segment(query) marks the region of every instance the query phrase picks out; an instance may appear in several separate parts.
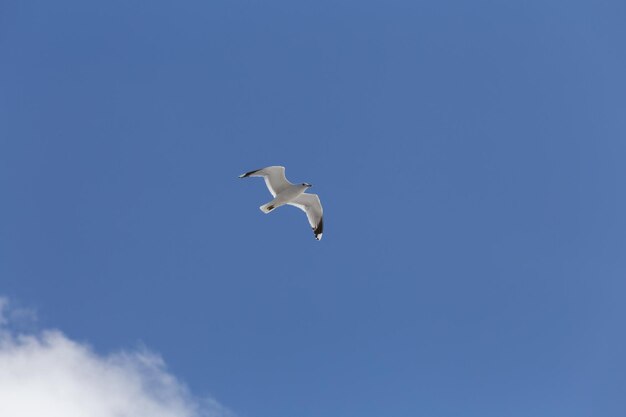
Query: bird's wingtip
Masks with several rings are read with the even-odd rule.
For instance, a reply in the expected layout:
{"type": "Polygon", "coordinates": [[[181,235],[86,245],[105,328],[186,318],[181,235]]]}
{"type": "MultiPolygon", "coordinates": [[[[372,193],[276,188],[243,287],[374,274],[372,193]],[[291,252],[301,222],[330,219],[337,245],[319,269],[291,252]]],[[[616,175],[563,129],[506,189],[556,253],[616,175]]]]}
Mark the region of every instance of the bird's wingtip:
{"type": "Polygon", "coordinates": [[[244,173],[239,176],[239,178],[245,178],[250,176],[255,173],[261,170],[254,170],[252,171],[251,171],[244,173]]]}
{"type": "Polygon", "coordinates": [[[324,227],[323,218],[322,216],[318,224],[313,230],[314,235],[317,240],[321,240],[324,227]]]}

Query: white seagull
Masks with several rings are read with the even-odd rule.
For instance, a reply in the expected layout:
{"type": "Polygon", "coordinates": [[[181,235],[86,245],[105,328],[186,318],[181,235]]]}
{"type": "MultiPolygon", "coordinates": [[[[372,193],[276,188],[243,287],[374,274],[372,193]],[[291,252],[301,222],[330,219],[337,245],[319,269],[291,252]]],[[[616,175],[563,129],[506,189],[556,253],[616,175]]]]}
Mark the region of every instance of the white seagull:
{"type": "Polygon", "coordinates": [[[285,167],[281,166],[271,166],[261,169],[248,172],[239,176],[239,178],[254,177],[263,177],[268,188],[274,199],[266,204],[260,206],[261,211],[266,214],[279,207],[286,204],[299,208],[305,212],[310,225],[317,240],[322,239],[323,225],[323,211],[318,194],[308,194],[304,192],[313,185],[307,183],[293,184],[288,181],[285,176],[285,167]]]}

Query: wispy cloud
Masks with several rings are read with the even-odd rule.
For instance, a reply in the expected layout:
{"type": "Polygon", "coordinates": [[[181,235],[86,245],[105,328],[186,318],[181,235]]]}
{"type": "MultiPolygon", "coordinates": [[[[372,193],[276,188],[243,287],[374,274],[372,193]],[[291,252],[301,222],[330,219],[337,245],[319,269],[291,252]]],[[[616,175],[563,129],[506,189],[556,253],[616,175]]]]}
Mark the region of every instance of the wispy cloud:
{"type": "Polygon", "coordinates": [[[9,299],[0,297],[0,416],[23,417],[43,416],[50,417],[134,417],[139,416],[162,417],[222,417],[234,415],[211,398],[203,399],[193,396],[184,384],[168,372],[161,357],[146,350],[124,351],[108,355],[100,355],[84,344],[72,340],[58,330],[46,330],[27,333],[14,331],[11,325],[12,317],[34,317],[33,313],[25,309],[12,309],[9,299]]]}

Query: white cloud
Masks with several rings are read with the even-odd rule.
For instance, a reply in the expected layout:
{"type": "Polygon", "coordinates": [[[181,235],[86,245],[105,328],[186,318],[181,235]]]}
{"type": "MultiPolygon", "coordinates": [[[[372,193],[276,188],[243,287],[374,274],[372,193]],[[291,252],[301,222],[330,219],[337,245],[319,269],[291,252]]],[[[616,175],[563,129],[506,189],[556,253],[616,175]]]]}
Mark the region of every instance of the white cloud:
{"type": "MultiPolygon", "coordinates": [[[[6,298],[0,297],[0,416],[23,417],[223,417],[233,415],[213,400],[194,397],[184,385],[166,370],[164,362],[158,355],[145,351],[121,352],[104,356],[93,351],[89,346],[72,340],[59,331],[51,330],[33,332],[29,334],[17,333],[11,329],[11,319],[14,315],[6,298]]],[[[20,309],[16,315],[34,317],[26,309],[20,309]]]]}

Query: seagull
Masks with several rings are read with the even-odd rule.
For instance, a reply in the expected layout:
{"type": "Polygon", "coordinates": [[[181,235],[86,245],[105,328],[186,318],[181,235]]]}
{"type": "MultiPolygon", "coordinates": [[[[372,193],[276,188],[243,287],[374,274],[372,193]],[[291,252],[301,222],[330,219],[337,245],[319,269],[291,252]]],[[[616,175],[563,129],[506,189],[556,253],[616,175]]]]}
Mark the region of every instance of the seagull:
{"type": "Polygon", "coordinates": [[[274,198],[273,200],[259,207],[262,212],[266,214],[283,205],[287,204],[298,208],[305,212],[309,223],[317,240],[321,240],[323,229],[323,211],[320,200],[318,195],[305,193],[305,191],[313,185],[307,183],[293,184],[288,181],[285,176],[285,167],[281,166],[271,166],[264,168],[248,172],[239,176],[239,178],[254,177],[263,177],[268,189],[274,198]]]}

